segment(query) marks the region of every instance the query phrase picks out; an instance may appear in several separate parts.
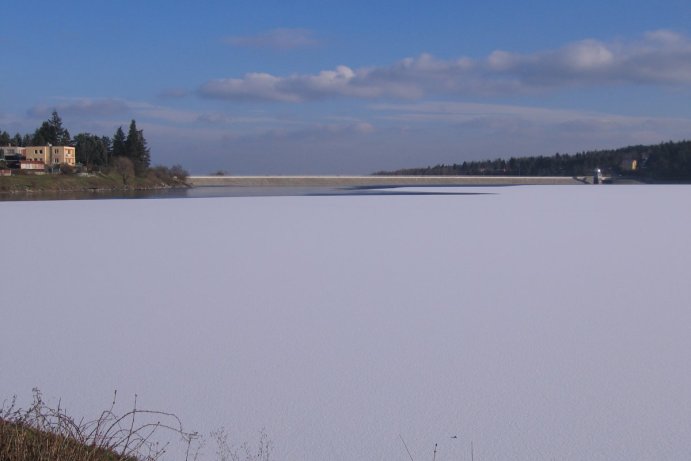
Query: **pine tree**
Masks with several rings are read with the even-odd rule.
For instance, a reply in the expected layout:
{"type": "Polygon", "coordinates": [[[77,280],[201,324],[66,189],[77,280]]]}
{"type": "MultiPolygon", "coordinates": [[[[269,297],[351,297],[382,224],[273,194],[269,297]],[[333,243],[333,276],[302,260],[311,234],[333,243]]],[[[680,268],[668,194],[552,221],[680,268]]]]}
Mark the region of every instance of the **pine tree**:
{"type": "Polygon", "coordinates": [[[112,139],[111,150],[111,157],[119,157],[127,155],[126,148],[126,140],[124,132],[120,125],[116,131],[112,139]]]}
{"type": "Polygon", "coordinates": [[[70,145],[71,141],[71,137],[68,130],[62,126],[62,121],[56,110],[54,112],[53,110],[51,118],[48,122],[53,128],[55,132],[55,145],[70,145]]]}
{"type": "Polygon", "coordinates": [[[44,146],[45,145],[49,142],[40,129],[37,129],[34,133],[33,137],[31,138],[30,145],[40,146],[44,146]]]}
{"type": "Polygon", "coordinates": [[[139,149],[139,153],[138,160],[140,168],[145,172],[149,169],[150,165],[150,150],[148,147],[147,142],[143,134],[143,130],[138,130],[139,149]]]}
{"type": "Polygon", "coordinates": [[[74,139],[76,150],[77,161],[85,165],[89,168],[98,168],[108,164],[109,138],[96,136],[89,133],[79,133],[74,139]]]}
{"type": "Polygon", "coordinates": [[[0,133],[0,146],[6,146],[10,144],[11,140],[11,138],[8,132],[4,131],[3,131],[1,132],[0,133]]]}
{"type": "Polygon", "coordinates": [[[137,129],[135,120],[132,120],[130,124],[127,136],[125,143],[125,147],[126,157],[130,158],[133,162],[135,161],[138,153],[138,142],[139,134],[137,129]]]}
{"type": "Polygon", "coordinates": [[[57,111],[53,111],[50,119],[44,122],[35,132],[32,141],[33,145],[43,145],[47,144],[58,145],[69,145],[71,142],[71,138],[69,132],[62,125],[62,121],[57,111]]]}
{"type": "Polygon", "coordinates": [[[137,177],[143,175],[148,169],[150,165],[150,152],[143,134],[143,130],[139,130],[137,129],[135,120],[132,120],[129,129],[127,137],[125,141],[125,156],[132,160],[137,177]]]}

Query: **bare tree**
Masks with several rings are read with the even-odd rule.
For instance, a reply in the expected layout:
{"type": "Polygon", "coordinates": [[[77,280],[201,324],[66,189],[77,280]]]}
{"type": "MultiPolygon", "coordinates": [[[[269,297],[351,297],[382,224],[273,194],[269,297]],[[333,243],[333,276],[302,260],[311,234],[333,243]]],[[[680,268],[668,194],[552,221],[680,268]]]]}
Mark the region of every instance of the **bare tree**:
{"type": "Polygon", "coordinates": [[[115,171],[122,179],[124,185],[128,186],[135,175],[135,172],[133,162],[128,158],[119,156],[114,158],[113,163],[113,167],[115,171]]]}

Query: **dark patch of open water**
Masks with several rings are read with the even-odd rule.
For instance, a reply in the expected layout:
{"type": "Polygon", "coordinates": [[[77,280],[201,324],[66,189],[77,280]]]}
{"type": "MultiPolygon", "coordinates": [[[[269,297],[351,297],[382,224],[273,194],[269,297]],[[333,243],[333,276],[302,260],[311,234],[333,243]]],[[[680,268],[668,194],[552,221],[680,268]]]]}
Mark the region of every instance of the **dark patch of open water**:
{"type": "Polygon", "coordinates": [[[464,186],[462,193],[456,185],[452,188],[444,186],[424,186],[424,190],[416,191],[407,186],[402,190],[397,186],[321,187],[250,187],[228,186],[213,186],[211,187],[195,187],[183,189],[150,190],[140,191],[96,192],[64,192],[56,193],[32,192],[8,194],[0,194],[0,201],[34,201],[59,200],[133,199],[197,198],[232,197],[266,197],[289,196],[384,196],[399,195],[404,196],[419,195],[486,195],[488,192],[473,192],[472,189],[479,186],[464,186]]]}

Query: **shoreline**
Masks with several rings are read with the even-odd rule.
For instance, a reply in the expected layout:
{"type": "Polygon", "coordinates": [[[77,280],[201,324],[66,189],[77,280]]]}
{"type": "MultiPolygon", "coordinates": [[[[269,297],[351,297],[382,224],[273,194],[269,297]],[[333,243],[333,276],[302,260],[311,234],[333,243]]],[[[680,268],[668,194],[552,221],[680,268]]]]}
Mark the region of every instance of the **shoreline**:
{"type": "Polygon", "coordinates": [[[86,176],[70,175],[21,175],[0,177],[0,196],[7,196],[27,194],[42,194],[107,193],[125,193],[152,190],[161,190],[191,187],[184,181],[167,181],[154,177],[128,178],[127,183],[115,175],[94,174],[86,176]]]}
{"type": "MultiPolygon", "coordinates": [[[[169,191],[173,192],[182,190],[208,187],[257,188],[384,188],[425,186],[450,187],[544,185],[592,185],[592,178],[582,176],[578,177],[522,177],[500,176],[347,176],[309,175],[257,176],[188,176],[185,182],[166,183],[152,178],[137,178],[132,184],[124,185],[110,176],[68,177],[56,176],[19,176],[8,181],[0,176],[0,200],[11,200],[22,197],[30,199],[75,199],[108,197],[112,195],[121,196],[136,196],[142,194],[169,191]]],[[[613,184],[647,184],[643,182],[626,178],[618,178],[613,184]]]]}

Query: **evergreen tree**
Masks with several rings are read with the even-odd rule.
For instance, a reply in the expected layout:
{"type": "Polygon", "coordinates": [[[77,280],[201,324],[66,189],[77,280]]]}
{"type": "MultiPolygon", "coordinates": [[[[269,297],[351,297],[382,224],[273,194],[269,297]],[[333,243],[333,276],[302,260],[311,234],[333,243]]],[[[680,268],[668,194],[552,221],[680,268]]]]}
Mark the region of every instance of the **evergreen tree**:
{"type": "Polygon", "coordinates": [[[50,125],[54,128],[56,134],[55,143],[57,145],[61,145],[65,146],[71,144],[71,138],[70,134],[68,130],[62,126],[62,121],[57,112],[53,110],[51,118],[49,121],[50,125]]]}
{"type": "Polygon", "coordinates": [[[6,146],[10,144],[11,142],[10,134],[5,131],[1,131],[3,132],[0,132],[0,146],[6,146]]]}
{"type": "Polygon", "coordinates": [[[71,138],[69,132],[62,125],[62,121],[57,111],[53,111],[50,119],[44,122],[35,132],[32,141],[33,145],[44,145],[48,144],[57,145],[69,145],[71,142],[71,138]]]}
{"type": "Polygon", "coordinates": [[[136,175],[139,176],[143,175],[148,169],[150,165],[150,152],[143,134],[143,130],[139,130],[137,129],[135,120],[132,120],[129,129],[127,137],[125,141],[125,147],[126,157],[132,160],[135,170],[136,175]]]}
{"type": "Polygon", "coordinates": [[[130,124],[128,132],[125,143],[125,156],[129,158],[134,161],[137,156],[138,143],[139,133],[137,129],[135,120],[132,120],[130,124]]]}
{"type": "Polygon", "coordinates": [[[106,136],[101,136],[101,141],[106,148],[106,165],[109,164],[112,156],[112,141],[110,137],[106,136]]]}
{"type": "Polygon", "coordinates": [[[89,133],[80,133],[74,138],[76,150],[76,160],[90,168],[97,168],[108,165],[109,160],[109,138],[96,136],[89,133]]]}
{"type": "Polygon", "coordinates": [[[42,146],[47,144],[47,139],[41,131],[42,130],[38,129],[34,132],[34,134],[31,138],[29,145],[42,146]]]}
{"type": "Polygon", "coordinates": [[[116,131],[112,139],[111,150],[111,157],[119,157],[126,156],[126,140],[124,132],[120,125],[116,131]]]}

